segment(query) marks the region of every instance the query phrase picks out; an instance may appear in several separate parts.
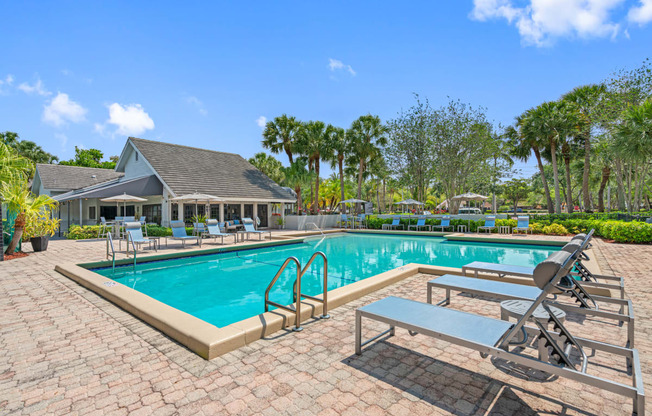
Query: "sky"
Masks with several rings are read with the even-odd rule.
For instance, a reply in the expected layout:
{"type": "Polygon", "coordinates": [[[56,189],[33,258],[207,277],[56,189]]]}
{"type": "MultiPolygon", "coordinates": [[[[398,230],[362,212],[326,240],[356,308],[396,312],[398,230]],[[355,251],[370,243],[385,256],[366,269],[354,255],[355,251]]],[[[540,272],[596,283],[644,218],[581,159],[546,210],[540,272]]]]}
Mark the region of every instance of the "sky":
{"type": "MultiPolygon", "coordinates": [[[[319,120],[346,128],[359,116],[370,113],[387,120],[414,104],[414,92],[438,108],[452,98],[486,108],[489,119],[507,126],[522,112],[544,101],[556,99],[576,86],[599,82],[618,69],[634,69],[652,54],[652,0],[547,0],[375,1],[125,2],[21,2],[0,0],[4,16],[0,40],[0,131],[16,131],[23,140],[32,140],[63,160],[73,158],[75,146],[101,149],[106,156],[119,155],[128,136],[238,153],[247,158],[260,151],[263,123],[285,113],[304,121],[319,120]]],[[[537,171],[533,160],[517,166],[526,177],[537,171]]],[[[276,156],[287,165],[285,154],[276,156]]]]}

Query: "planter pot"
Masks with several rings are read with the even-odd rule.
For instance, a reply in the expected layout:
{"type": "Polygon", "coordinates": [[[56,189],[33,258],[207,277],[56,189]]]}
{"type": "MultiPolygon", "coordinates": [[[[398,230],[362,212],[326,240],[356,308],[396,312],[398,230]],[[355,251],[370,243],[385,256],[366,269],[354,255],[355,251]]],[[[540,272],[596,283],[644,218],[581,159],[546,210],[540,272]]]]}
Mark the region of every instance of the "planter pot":
{"type": "Polygon", "coordinates": [[[39,252],[47,250],[49,240],[49,236],[41,236],[37,237],[34,237],[30,239],[34,252],[39,252]]]}

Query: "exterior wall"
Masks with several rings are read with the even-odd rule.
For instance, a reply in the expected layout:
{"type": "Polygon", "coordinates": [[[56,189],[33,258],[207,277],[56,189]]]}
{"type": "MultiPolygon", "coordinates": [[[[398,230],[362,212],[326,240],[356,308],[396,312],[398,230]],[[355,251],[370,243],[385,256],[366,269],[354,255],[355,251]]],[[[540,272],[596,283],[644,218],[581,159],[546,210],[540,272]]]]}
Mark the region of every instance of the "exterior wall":
{"type": "Polygon", "coordinates": [[[340,217],[339,215],[304,215],[300,216],[294,215],[285,216],[285,228],[291,230],[310,230],[315,228],[313,224],[322,229],[336,227],[340,217]]]}
{"type": "Polygon", "coordinates": [[[125,153],[126,160],[124,166],[124,172],[125,174],[124,179],[128,179],[151,175],[156,174],[148,165],[145,161],[144,157],[140,153],[136,161],[136,151],[130,145],[128,150],[125,153]]]}

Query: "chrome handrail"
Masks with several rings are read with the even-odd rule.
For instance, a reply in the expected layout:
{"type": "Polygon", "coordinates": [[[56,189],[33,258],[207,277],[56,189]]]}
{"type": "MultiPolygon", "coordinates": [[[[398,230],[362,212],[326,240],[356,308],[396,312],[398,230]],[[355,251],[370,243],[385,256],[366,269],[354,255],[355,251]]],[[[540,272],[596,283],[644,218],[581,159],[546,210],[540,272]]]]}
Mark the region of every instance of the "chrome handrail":
{"type": "Polygon", "coordinates": [[[135,271],[137,259],[136,260],[137,255],[137,251],[136,248],[135,243],[131,234],[131,232],[127,231],[126,230],[127,236],[126,240],[127,246],[127,257],[129,254],[129,242],[131,241],[133,249],[134,255],[134,260],[133,264],[134,270],[135,271]]]}
{"type": "Polygon", "coordinates": [[[276,307],[290,312],[295,314],[295,326],[294,331],[301,331],[302,329],[300,326],[301,307],[300,296],[297,295],[300,294],[301,266],[299,261],[296,257],[292,256],[286,259],[268,286],[265,292],[265,312],[269,312],[269,305],[272,305],[276,307]],[[287,266],[292,261],[297,265],[297,279],[298,283],[295,287],[295,308],[293,309],[287,306],[269,300],[269,293],[271,289],[287,266]]]}
{"type": "Polygon", "coordinates": [[[108,232],[106,236],[106,257],[108,261],[109,255],[109,247],[112,253],[112,271],[116,270],[115,269],[115,252],[113,244],[113,240],[112,233],[108,232]]]}
{"type": "Polygon", "coordinates": [[[326,255],[320,251],[316,251],[311,257],[305,267],[301,270],[301,274],[299,278],[295,283],[295,294],[302,298],[305,298],[322,303],[323,304],[322,313],[320,317],[322,319],[327,319],[331,316],[328,314],[327,297],[328,288],[327,283],[327,273],[328,261],[326,255]],[[300,290],[296,290],[297,284],[300,288],[300,281],[307,271],[317,256],[321,256],[323,259],[323,273],[324,279],[322,299],[313,296],[302,294],[300,290]]]}

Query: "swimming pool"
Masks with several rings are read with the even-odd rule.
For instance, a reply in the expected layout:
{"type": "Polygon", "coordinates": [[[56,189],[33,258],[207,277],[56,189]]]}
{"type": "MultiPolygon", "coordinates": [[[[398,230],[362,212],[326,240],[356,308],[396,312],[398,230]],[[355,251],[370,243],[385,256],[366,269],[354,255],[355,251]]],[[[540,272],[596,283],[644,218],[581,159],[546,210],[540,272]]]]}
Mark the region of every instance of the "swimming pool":
{"type": "MultiPolygon", "coordinates": [[[[527,266],[534,266],[559,248],[546,246],[450,241],[443,238],[431,237],[345,233],[307,239],[300,243],[140,263],[133,270],[132,266],[117,267],[113,272],[111,268],[92,269],[93,271],[216,326],[222,327],[264,312],[264,293],[271,280],[287,257],[295,255],[303,266],[315,251],[323,251],[328,259],[328,289],[332,290],[410,263],[428,264],[459,268],[473,260],[527,266]]],[[[294,266],[289,266],[280,278],[270,294],[270,300],[283,304],[292,304],[292,287],[297,274],[294,266]]],[[[323,282],[321,259],[317,259],[302,281],[302,293],[317,295],[321,293],[323,282]]]]}

